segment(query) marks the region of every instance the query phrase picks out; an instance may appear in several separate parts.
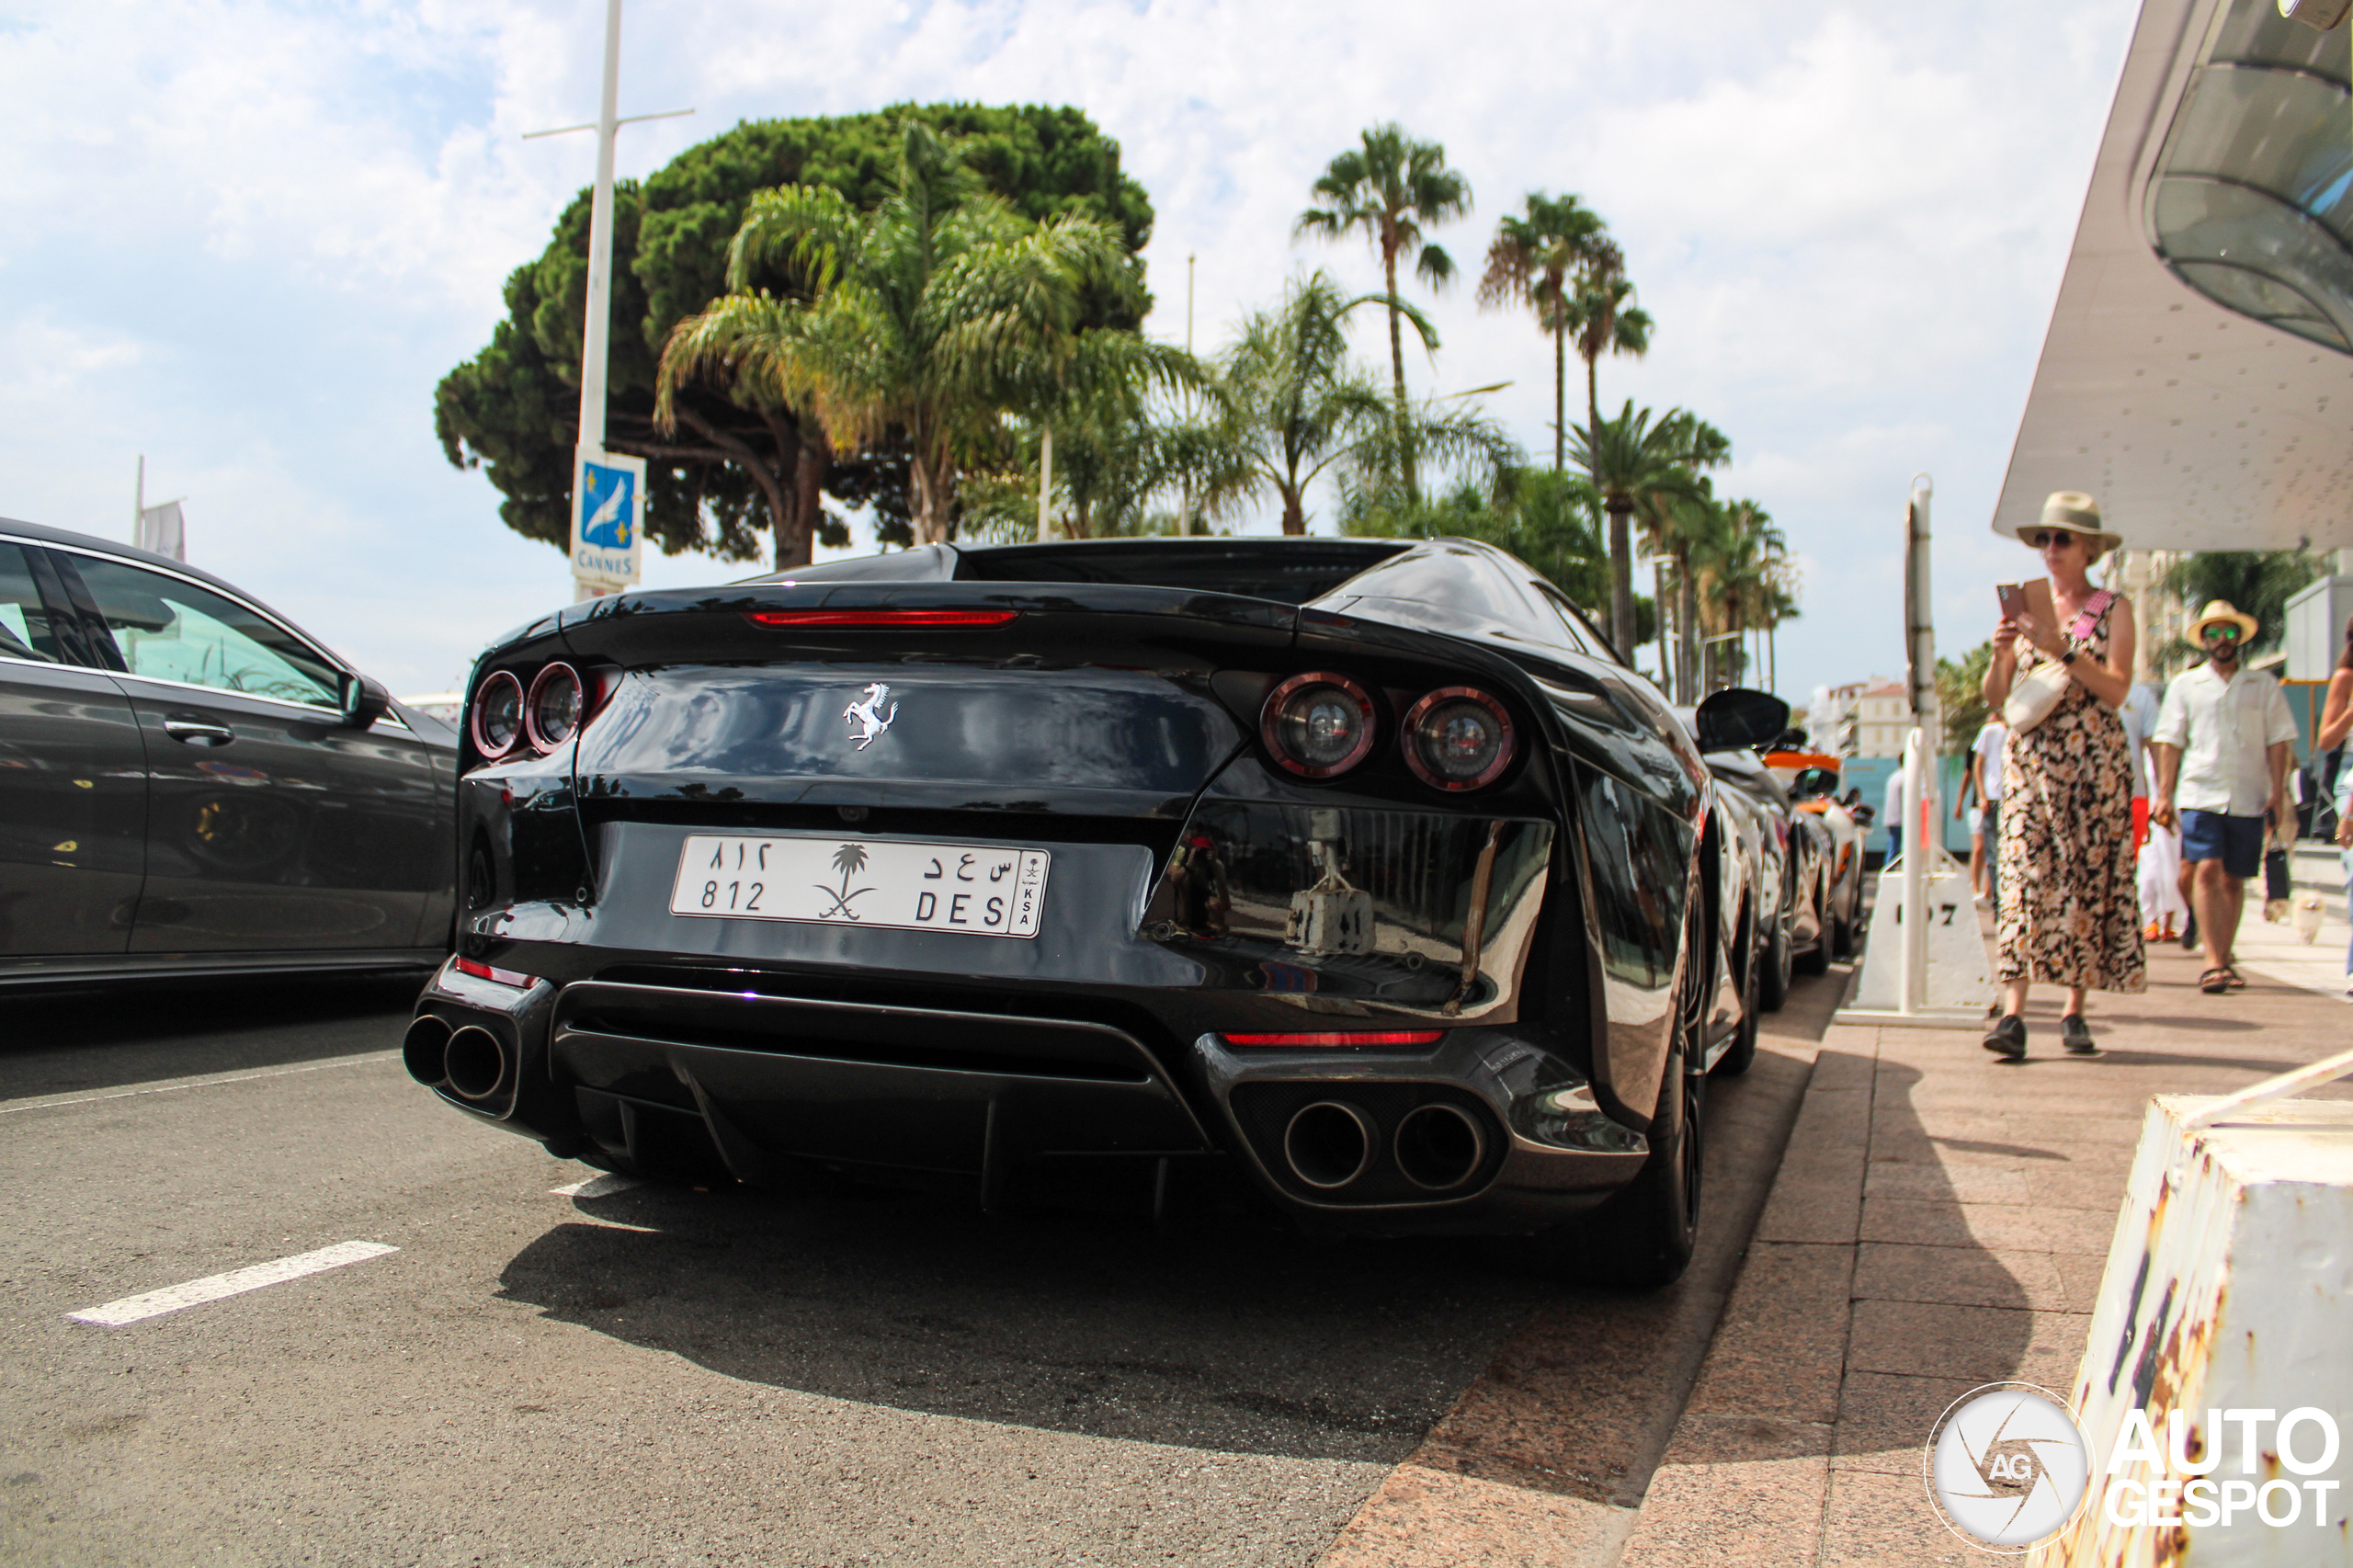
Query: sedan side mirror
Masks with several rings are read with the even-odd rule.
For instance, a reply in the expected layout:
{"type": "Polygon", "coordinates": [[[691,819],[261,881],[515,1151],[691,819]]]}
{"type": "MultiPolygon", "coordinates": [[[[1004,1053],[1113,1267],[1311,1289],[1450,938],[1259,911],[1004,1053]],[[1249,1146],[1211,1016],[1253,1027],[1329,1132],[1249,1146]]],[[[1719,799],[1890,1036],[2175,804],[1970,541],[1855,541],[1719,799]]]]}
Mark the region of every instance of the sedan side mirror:
{"type": "Polygon", "coordinates": [[[1835,791],[1838,778],[1836,771],[1818,767],[1810,767],[1800,769],[1791,778],[1788,792],[1793,800],[1810,800],[1826,797],[1835,791]]]}
{"type": "Polygon", "coordinates": [[[344,701],[344,722],[347,727],[363,732],[371,728],[390,709],[391,698],[388,690],[381,682],[362,675],[353,675],[347,683],[344,701]]]}
{"type": "Polygon", "coordinates": [[[1780,734],[1788,723],[1790,710],[1787,703],[1768,693],[1735,687],[1716,692],[1700,702],[1695,715],[1699,745],[1703,752],[1745,750],[1768,743],[1780,734]]]}

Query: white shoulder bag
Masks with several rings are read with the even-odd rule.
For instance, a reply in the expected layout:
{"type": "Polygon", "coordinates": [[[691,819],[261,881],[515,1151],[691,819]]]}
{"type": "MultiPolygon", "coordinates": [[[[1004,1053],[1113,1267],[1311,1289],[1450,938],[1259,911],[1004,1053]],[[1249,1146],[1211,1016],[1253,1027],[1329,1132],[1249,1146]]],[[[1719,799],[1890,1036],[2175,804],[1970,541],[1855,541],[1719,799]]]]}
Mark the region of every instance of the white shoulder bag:
{"type": "MultiPolygon", "coordinates": [[[[2012,733],[2027,733],[2045,720],[2056,708],[2073,681],[2064,664],[2048,659],[2024,676],[2014,678],[2003,710],[2006,723],[2012,733]]],[[[2070,627],[2066,637],[2071,646],[2080,647],[2087,643],[2119,596],[2103,588],[2089,600],[2070,627]]]]}

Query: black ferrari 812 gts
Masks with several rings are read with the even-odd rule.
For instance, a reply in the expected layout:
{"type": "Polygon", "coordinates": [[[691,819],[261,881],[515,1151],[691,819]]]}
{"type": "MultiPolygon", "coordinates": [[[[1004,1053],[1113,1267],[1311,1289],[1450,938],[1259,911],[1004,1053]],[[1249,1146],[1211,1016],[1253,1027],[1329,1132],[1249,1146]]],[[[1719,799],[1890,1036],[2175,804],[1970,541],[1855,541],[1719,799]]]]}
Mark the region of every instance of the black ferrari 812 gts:
{"type": "Polygon", "coordinates": [[[472,673],[459,773],[457,953],[426,988],[405,1041],[408,1070],[454,1108],[602,1167],[646,1176],[786,1186],[817,1177],[963,1184],[992,1206],[1031,1172],[1126,1169],[1165,1195],[1172,1171],[1222,1164],[1311,1230],[1495,1235],[1539,1268],[1637,1284],[1671,1280],[1689,1258],[1699,1217],[1700,1108],[1708,1068],[1737,1033],[1742,998],[1722,937],[1714,783],[1700,753],[1768,741],[1787,722],[1778,699],[1729,690],[1700,706],[1693,734],[1564,597],[1508,553],[1462,540],[1162,539],[908,549],[699,591],[636,591],[569,608],[501,638],[472,673]]]}

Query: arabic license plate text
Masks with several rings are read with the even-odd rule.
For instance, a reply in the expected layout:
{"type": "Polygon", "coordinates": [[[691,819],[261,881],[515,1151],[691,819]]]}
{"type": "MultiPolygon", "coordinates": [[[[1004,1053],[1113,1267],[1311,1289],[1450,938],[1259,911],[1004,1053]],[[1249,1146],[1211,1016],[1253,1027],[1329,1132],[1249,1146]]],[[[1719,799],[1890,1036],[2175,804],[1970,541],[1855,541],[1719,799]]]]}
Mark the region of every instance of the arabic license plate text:
{"type": "Polygon", "coordinates": [[[872,838],[695,835],[684,843],[669,905],[672,915],[936,931],[1027,938],[1037,934],[1051,854],[1043,849],[918,843],[872,838]]]}

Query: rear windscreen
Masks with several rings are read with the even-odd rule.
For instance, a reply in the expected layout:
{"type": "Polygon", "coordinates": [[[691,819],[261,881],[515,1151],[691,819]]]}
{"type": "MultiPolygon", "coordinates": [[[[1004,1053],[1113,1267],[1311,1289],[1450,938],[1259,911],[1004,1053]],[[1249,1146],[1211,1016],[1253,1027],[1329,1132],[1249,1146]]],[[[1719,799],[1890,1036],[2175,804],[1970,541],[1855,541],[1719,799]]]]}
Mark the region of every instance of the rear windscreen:
{"type": "Polygon", "coordinates": [[[1407,541],[1380,540],[1111,540],[980,548],[961,551],[955,575],[960,581],[1099,583],[1164,587],[1236,595],[1297,605],[1318,598],[1361,572],[1410,546],[1407,541]]]}

